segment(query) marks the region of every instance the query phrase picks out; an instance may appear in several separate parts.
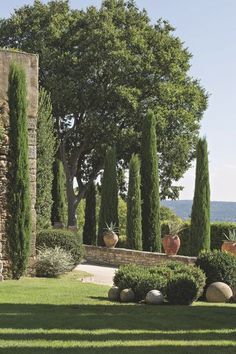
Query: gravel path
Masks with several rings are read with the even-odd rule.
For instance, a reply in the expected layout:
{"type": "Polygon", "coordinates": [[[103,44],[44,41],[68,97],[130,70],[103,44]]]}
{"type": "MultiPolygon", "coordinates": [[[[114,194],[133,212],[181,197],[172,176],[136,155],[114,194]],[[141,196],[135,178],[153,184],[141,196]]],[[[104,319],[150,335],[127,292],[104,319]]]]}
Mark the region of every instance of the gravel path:
{"type": "Polygon", "coordinates": [[[85,277],[83,281],[86,282],[92,282],[97,284],[112,285],[113,285],[113,279],[115,272],[117,268],[113,267],[97,265],[87,263],[83,263],[78,265],[75,269],[76,270],[86,272],[92,275],[90,276],[92,277],[85,277]]]}

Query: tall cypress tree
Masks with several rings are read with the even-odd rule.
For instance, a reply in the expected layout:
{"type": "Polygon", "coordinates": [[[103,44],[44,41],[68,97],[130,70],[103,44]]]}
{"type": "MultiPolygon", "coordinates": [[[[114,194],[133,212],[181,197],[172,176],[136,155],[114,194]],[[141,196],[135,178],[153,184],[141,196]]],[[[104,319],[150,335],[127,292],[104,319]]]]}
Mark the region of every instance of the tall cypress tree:
{"type": "Polygon", "coordinates": [[[206,137],[198,140],[197,149],[196,174],[195,183],[195,189],[191,217],[191,243],[192,255],[197,256],[202,249],[210,250],[210,187],[209,178],[208,155],[208,151],[206,137]]]}
{"type": "Polygon", "coordinates": [[[96,245],[96,193],[96,188],[94,183],[92,183],[88,190],[86,194],[85,218],[85,221],[83,231],[83,243],[89,245],[96,245]]]}
{"type": "Polygon", "coordinates": [[[66,218],[66,204],[65,183],[65,179],[63,167],[61,160],[57,157],[53,165],[53,172],[52,193],[52,197],[53,201],[51,213],[51,221],[53,226],[56,222],[57,223],[65,224],[66,218]]]}
{"type": "Polygon", "coordinates": [[[27,112],[27,101],[26,78],[25,71],[15,63],[10,66],[8,95],[9,105],[9,120],[10,124],[9,131],[9,155],[10,159],[8,201],[9,212],[8,217],[8,230],[9,252],[12,263],[12,274],[14,279],[19,279],[27,268],[30,248],[31,226],[31,209],[30,186],[29,170],[28,149],[28,135],[27,112]]]}
{"type": "Polygon", "coordinates": [[[54,133],[54,127],[52,115],[52,107],[50,97],[47,92],[43,89],[40,90],[39,99],[38,117],[37,126],[37,193],[36,202],[37,224],[37,229],[45,228],[51,225],[52,192],[53,169],[53,165],[55,158],[56,143],[56,139],[54,133]]]}
{"type": "Polygon", "coordinates": [[[104,172],[102,181],[101,200],[99,219],[98,236],[98,245],[104,245],[103,238],[102,238],[104,230],[106,226],[112,223],[118,228],[119,224],[118,215],[118,188],[117,184],[116,161],[116,151],[114,147],[109,147],[106,153],[105,160],[104,172]]]}
{"type": "Polygon", "coordinates": [[[142,207],[142,226],[143,248],[146,251],[154,251],[161,252],[161,239],[160,216],[159,182],[157,149],[156,136],[156,121],[153,112],[149,110],[147,116],[144,120],[142,134],[141,157],[141,185],[142,207]]]}
{"type": "Polygon", "coordinates": [[[126,228],[127,242],[128,247],[132,249],[142,250],[142,224],[141,219],[142,221],[141,214],[141,197],[140,182],[141,184],[140,175],[140,163],[139,159],[137,155],[133,155],[130,161],[129,170],[129,181],[127,203],[127,224],[126,228]]]}

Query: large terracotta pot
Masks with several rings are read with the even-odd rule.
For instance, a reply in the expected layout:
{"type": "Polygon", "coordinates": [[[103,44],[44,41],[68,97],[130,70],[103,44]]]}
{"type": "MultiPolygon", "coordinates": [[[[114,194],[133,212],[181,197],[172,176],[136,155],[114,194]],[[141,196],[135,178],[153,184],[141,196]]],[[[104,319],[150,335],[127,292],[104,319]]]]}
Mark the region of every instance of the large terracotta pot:
{"type": "Polygon", "coordinates": [[[166,235],[162,238],[162,242],[164,250],[166,254],[172,256],[170,255],[175,255],[177,254],[180,247],[180,238],[177,236],[179,235],[166,235]]]}
{"type": "Polygon", "coordinates": [[[119,239],[116,233],[114,232],[105,232],[103,235],[103,239],[106,246],[106,247],[110,248],[114,248],[116,245],[119,239]]]}
{"type": "Polygon", "coordinates": [[[236,242],[234,241],[225,240],[222,245],[221,250],[225,252],[230,253],[236,256],[236,242]]]}

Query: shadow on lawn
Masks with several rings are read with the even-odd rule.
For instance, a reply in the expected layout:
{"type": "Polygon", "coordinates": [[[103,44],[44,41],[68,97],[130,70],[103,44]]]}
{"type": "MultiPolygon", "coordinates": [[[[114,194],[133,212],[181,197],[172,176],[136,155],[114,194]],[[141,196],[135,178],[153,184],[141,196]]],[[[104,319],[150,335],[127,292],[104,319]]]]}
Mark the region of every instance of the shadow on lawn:
{"type": "Polygon", "coordinates": [[[201,352],[206,353],[214,352],[214,354],[227,353],[235,353],[236,346],[214,346],[214,341],[225,340],[232,341],[236,340],[236,308],[232,306],[223,307],[215,306],[148,306],[111,303],[112,304],[81,305],[77,304],[71,305],[18,304],[0,304],[0,327],[1,331],[0,340],[12,341],[30,340],[63,341],[67,343],[71,341],[83,342],[84,341],[91,342],[91,347],[87,348],[26,348],[0,348],[0,353],[9,354],[15,353],[20,354],[58,354],[62,353],[69,354],[78,353],[82,354],[97,353],[109,354],[120,353],[185,353],[192,354],[201,352]],[[186,346],[182,347],[166,345],[156,347],[138,346],[138,342],[145,340],[169,340],[174,341],[184,340],[188,341],[199,340],[209,341],[209,346],[186,346]],[[137,347],[121,346],[107,347],[104,341],[131,341],[137,341],[137,347]],[[52,329],[61,329],[61,333],[37,333],[33,331],[40,328],[45,330],[52,329]],[[214,333],[213,330],[230,329],[234,330],[227,333],[214,333]],[[92,348],[93,340],[105,346],[101,348],[92,348]],[[25,333],[14,333],[14,329],[26,329],[25,333]],[[207,329],[206,333],[197,333],[199,329],[207,329]],[[93,330],[105,330],[105,333],[93,332],[93,330]],[[85,333],[77,333],[76,330],[85,330],[85,333]],[[106,329],[115,331],[111,333],[106,333],[106,329]],[[12,333],[3,329],[12,328],[12,333]],[[161,333],[152,333],[153,330],[159,330],[161,333]],[[139,330],[139,333],[132,333],[132,330],[139,330]],[[32,333],[27,333],[27,329],[31,329],[32,333]],[[63,333],[63,330],[70,330],[70,332],[63,333]],[[168,331],[176,331],[176,333],[168,333],[168,331]],[[178,333],[181,329],[185,333],[178,333]],[[120,333],[119,330],[127,330],[120,333]]]}
{"type": "Polygon", "coordinates": [[[220,347],[208,346],[195,347],[187,346],[181,348],[179,347],[167,346],[169,345],[156,348],[158,347],[123,347],[122,348],[117,346],[116,347],[90,348],[26,348],[28,347],[17,348],[17,349],[13,347],[0,349],[0,354],[58,354],[96,354],[127,354],[132,353],[143,354],[148,353],[159,354],[198,354],[200,349],[202,353],[210,354],[208,353],[220,354],[224,353],[231,354],[235,354],[235,347],[229,346],[218,346],[220,347]]]}
{"type": "Polygon", "coordinates": [[[109,304],[79,305],[80,304],[68,305],[32,304],[0,304],[0,328],[41,328],[48,329],[52,328],[75,329],[105,329],[109,328],[133,330],[131,329],[147,330],[151,329],[162,330],[221,329],[235,328],[236,318],[236,307],[230,306],[225,307],[217,306],[158,306],[134,305],[114,303],[109,304]]]}

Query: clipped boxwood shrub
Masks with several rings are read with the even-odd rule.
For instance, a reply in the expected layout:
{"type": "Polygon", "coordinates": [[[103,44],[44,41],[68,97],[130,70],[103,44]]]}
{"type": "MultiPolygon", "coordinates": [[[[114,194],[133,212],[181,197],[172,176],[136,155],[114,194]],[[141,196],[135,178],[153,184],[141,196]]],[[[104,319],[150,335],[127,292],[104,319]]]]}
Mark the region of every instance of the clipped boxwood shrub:
{"type": "Polygon", "coordinates": [[[214,250],[212,251],[204,251],[197,257],[196,265],[200,267],[204,272],[206,276],[206,289],[212,282],[223,282],[227,284],[231,287],[236,286],[236,257],[233,255],[219,251],[220,250],[214,250]]]}
{"type": "Polygon", "coordinates": [[[198,284],[197,279],[192,276],[190,276],[187,274],[177,274],[168,282],[167,289],[167,300],[170,304],[177,305],[189,305],[198,298],[198,284]]]}
{"type": "Polygon", "coordinates": [[[196,286],[196,291],[195,298],[199,298],[203,291],[205,284],[205,276],[203,272],[198,268],[194,266],[188,265],[178,262],[169,262],[165,263],[162,263],[153,267],[146,267],[138,265],[129,265],[121,266],[116,272],[114,278],[114,285],[119,287],[121,291],[126,288],[130,288],[134,291],[136,300],[138,301],[144,299],[147,293],[151,290],[160,290],[165,297],[167,294],[167,287],[171,279],[172,279],[176,276],[180,276],[183,274],[190,279],[194,279],[196,286]]]}
{"type": "Polygon", "coordinates": [[[55,248],[51,248],[43,247],[38,250],[37,259],[35,265],[36,277],[44,277],[53,278],[72,270],[73,266],[73,258],[70,252],[68,252],[61,248],[57,246],[55,248]]]}
{"type": "Polygon", "coordinates": [[[48,229],[46,230],[42,230],[37,233],[36,242],[36,248],[39,249],[43,247],[55,248],[57,246],[68,252],[72,254],[74,264],[79,264],[83,256],[83,247],[81,239],[81,236],[71,231],[62,229],[48,229]]]}

